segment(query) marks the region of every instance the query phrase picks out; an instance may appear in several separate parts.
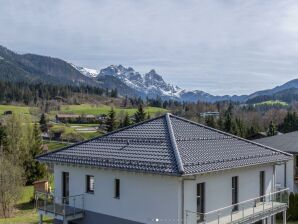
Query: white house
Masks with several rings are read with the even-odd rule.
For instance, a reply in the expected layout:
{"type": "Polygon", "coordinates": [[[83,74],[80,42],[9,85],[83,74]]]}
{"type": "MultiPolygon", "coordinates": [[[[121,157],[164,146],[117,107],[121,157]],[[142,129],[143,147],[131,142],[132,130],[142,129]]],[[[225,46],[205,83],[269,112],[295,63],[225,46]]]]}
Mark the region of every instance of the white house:
{"type": "Polygon", "coordinates": [[[55,186],[55,192],[50,195],[37,194],[36,198],[41,221],[43,215],[49,215],[66,223],[132,224],[145,223],[181,224],[214,223],[274,223],[274,215],[281,212],[285,213],[287,206],[288,194],[287,189],[276,192],[275,185],[275,165],[284,163],[292,159],[291,155],[193,122],[170,114],[166,114],[156,118],[112,132],[106,135],[39,156],[38,161],[54,164],[55,186]]]}
{"type": "Polygon", "coordinates": [[[276,182],[277,186],[285,187],[289,188],[293,192],[298,193],[298,131],[273,136],[254,140],[258,143],[271,147],[275,148],[293,155],[293,160],[291,160],[285,164],[276,166],[276,182]]]}

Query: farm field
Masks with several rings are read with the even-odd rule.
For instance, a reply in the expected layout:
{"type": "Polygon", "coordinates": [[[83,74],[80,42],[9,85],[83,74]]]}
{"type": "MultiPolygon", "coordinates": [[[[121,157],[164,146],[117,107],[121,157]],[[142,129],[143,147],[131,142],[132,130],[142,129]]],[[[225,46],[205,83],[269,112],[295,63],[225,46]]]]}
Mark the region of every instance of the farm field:
{"type": "MultiPolygon", "coordinates": [[[[80,115],[81,114],[91,114],[93,115],[106,114],[110,111],[111,107],[109,106],[103,105],[95,106],[97,105],[87,104],[82,104],[80,105],[65,105],[61,106],[61,110],[59,113],[63,113],[76,114],[80,115]]],[[[168,111],[164,109],[156,107],[146,107],[145,110],[148,113],[152,116],[153,116],[157,113],[164,113],[168,111]]],[[[120,113],[122,110],[125,114],[126,112],[130,115],[133,115],[136,111],[138,109],[132,108],[128,108],[130,109],[124,108],[117,108],[117,107],[113,109],[115,109],[116,113],[120,113]]],[[[59,112],[56,111],[51,112],[55,114],[59,112]]]]}

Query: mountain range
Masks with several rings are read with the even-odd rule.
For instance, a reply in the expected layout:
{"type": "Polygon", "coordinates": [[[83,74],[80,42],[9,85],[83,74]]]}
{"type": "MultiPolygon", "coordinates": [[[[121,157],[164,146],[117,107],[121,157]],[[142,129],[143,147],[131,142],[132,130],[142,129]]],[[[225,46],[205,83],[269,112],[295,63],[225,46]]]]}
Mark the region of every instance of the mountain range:
{"type": "Polygon", "coordinates": [[[189,91],[168,83],[153,69],[147,73],[141,74],[130,67],[125,67],[121,65],[112,65],[99,70],[81,67],[57,58],[32,54],[18,54],[4,47],[0,46],[0,79],[3,80],[17,82],[23,81],[30,82],[46,82],[59,84],[80,85],[88,85],[111,89],[117,89],[119,94],[123,96],[136,96],[144,98],[153,98],[160,97],[163,99],[171,99],[181,101],[197,102],[195,101],[213,102],[230,100],[237,102],[248,102],[252,103],[264,100],[277,99],[281,99],[286,101],[293,100],[298,100],[298,79],[295,79],[275,88],[256,92],[249,95],[231,96],[227,95],[221,96],[215,96],[200,90],[189,91]]]}

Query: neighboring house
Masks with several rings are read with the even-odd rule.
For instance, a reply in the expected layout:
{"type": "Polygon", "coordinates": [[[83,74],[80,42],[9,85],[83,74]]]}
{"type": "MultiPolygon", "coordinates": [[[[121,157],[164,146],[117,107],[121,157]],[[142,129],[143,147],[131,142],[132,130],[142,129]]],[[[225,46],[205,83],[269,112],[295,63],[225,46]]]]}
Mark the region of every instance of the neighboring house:
{"type": "Polygon", "coordinates": [[[56,122],[69,123],[94,123],[98,121],[96,117],[97,116],[91,115],[84,115],[66,114],[57,114],[56,117],[56,122]]]}
{"type": "Polygon", "coordinates": [[[153,223],[175,224],[220,223],[274,223],[274,215],[281,212],[285,214],[287,207],[288,194],[287,189],[275,193],[275,165],[284,163],[292,159],[291,155],[193,122],[167,113],[162,116],[109,133],[103,136],[39,156],[38,161],[54,164],[55,188],[54,196],[37,194],[37,207],[40,215],[50,215],[67,223],[70,219],[72,223],[126,224],[153,223]]]}
{"type": "Polygon", "coordinates": [[[210,112],[206,112],[200,113],[200,116],[204,118],[208,117],[212,117],[219,118],[220,114],[219,112],[215,112],[209,111],[210,112]]]}
{"type": "Polygon", "coordinates": [[[255,140],[255,142],[271,147],[275,148],[282,151],[289,153],[293,155],[293,160],[289,161],[286,165],[283,165],[277,166],[276,172],[277,176],[276,184],[279,186],[286,187],[290,188],[291,191],[298,193],[298,131],[297,131],[289,133],[276,135],[274,136],[263,138],[255,140]]]}

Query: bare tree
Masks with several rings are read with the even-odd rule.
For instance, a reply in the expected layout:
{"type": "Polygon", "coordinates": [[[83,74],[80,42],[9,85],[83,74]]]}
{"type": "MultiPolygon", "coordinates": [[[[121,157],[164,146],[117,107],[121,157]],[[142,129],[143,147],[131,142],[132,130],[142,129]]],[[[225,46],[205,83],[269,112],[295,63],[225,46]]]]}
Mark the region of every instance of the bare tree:
{"type": "Polygon", "coordinates": [[[21,167],[14,163],[5,156],[5,154],[1,154],[0,169],[0,205],[2,216],[6,218],[10,216],[12,212],[15,205],[20,198],[22,193],[24,182],[25,182],[23,172],[21,167]]]}

